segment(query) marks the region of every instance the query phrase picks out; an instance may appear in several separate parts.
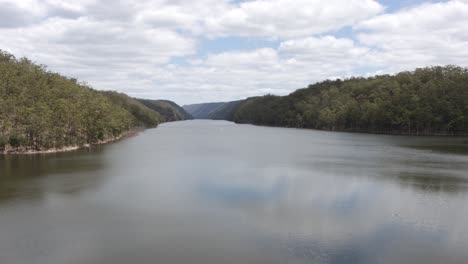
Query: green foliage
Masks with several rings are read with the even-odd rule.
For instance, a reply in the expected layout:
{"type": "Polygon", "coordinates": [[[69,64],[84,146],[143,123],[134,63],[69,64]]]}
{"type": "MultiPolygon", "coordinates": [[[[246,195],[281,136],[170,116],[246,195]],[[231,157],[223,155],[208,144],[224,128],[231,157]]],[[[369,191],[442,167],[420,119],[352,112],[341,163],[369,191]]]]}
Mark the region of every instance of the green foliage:
{"type": "Polygon", "coordinates": [[[48,71],[42,66],[37,65],[24,58],[18,60],[10,54],[0,51],[0,150],[11,148],[26,150],[37,150],[55,148],[60,148],[66,146],[90,144],[116,137],[136,127],[156,127],[162,119],[159,114],[149,109],[137,101],[125,95],[114,92],[103,92],[94,90],[83,84],[78,83],[76,79],[70,79],[48,71]]]}
{"type": "Polygon", "coordinates": [[[8,142],[7,141],[5,137],[1,136],[0,137],[0,151],[4,151],[5,148],[8,142]]]}
{"type": "Polygon", "coordinates": [[[26,139],[24,135],[10,135],[8,142],[9,145],[14,148],[17,148],[21,146],[26,143],[26,139]]]}
{"type": "Polygon", "coordinates": [[[282,97],[269,95],[262,97],[248,98],[235,109],[232,120],[241,123],[250,123],[262,125],[311,128],[329,130],[352,131],[383,133],[416,134],[468,134],[468,69],[455,66],[417,68],[414,72],[403,72],[394,76],[386,75],[364,78],[353,78],[345,80],[326,81],[312,85],[307,88],[298,90],[287,96],[282,97]]]}
{"type": "Polygon", "coordinates": [[[130,112],[133,118],[131,119],[132,126],[145,127],[155,127],[164,120],[159,113],[152,110],[147,107],[137,100],[126,95],[125,94],[111,91],[104,91],[103,94],[108,97],[113,104],[125,109],[130,112]]]}

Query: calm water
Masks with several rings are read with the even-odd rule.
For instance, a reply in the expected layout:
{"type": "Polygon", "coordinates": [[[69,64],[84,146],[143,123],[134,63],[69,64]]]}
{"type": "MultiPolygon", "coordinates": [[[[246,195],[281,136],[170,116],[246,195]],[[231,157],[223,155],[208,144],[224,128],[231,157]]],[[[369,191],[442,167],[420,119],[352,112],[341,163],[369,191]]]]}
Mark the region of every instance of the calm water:
{"type": "Polygon", "coordinates": [[[28,156],[0,156],[0,263],[10,264],[157,263],[235,264],[248,263],[468,263],[468,139],[427,137],[423,138],[340,133],[237,125],[222,121],[186,121],[166,124],[132,138],[94,149],[60,154],[28,156]]]}

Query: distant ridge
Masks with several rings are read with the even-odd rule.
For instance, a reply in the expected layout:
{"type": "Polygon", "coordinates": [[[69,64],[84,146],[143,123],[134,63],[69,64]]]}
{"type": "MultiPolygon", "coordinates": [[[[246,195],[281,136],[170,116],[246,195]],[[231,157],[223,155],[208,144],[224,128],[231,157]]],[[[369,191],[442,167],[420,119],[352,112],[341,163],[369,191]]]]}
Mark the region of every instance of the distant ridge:
{"type": "Polygon", "coordinates": [[[196,119],[204,119],[225,120],[229,120],[233,118],[233,114],[236,109],[244,100],[238,100],[240,101],[222,102],[206,103],[186,105],[182,107],[196,119]]]}

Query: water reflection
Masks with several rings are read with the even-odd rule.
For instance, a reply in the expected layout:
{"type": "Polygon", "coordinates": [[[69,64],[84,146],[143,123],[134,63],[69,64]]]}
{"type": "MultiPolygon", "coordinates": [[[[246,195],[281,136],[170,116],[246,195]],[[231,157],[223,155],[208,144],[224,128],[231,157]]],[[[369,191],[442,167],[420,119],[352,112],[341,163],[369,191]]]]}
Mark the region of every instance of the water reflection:
{"type": "Polygon", "coordinates": [[[443,143],[442,144],[422,145],[408,145],[405,147],[411,148],[428,151],[432,151],[436,152],[452,154],[467,155],[468,155],[468,143],[465,141],[458,141],[448,145],[443,143]]]}
{"type": "Polygon", "coordinates": [[[97,146],[91,149],[86,149],[65,153],[30,155],[0,155],[0,202],[7,202],[11,199],[20,199],[39,200],[48,193],[58,193],[70,195],[76,194],[85,189],[94,187],[103,180],[100,173],[93,173],[104,169],[106,165],[102,157],[102,147],[97,146]]]}
{"type": "Polygon", "coordinates": [[[287,188],[287,183],[286,178],[282,177],[267,185],[263,184],[254,186],[251,182],[246,182],[242,183],[230,181],[224,181],[222,182],[218,180],[208,178],[200,183],[198,191],[201,196],[209,202],[220,203],[224,206],[229,207],[240,207],[253,206],[255,207],[264,206],[268,203],[271,203],[281,198],[287,188]]]}

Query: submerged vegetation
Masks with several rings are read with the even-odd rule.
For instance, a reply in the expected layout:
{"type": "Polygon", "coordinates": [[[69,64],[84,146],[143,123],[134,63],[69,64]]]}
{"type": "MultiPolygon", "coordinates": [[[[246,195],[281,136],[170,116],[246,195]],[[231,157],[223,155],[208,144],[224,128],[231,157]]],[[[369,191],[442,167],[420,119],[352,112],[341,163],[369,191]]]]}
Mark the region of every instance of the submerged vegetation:
{"type": "Polygon", "coordinates": [[[84,83],[80,83],[75,79],[65,77],[47,70],[44,66],[35,64],[26,58],[17,59],[13,55],[0,51],[0,152],[14,152],[37,151],[54,149],[58,150],[67,147],[75,147],[112,140],[121,136],[127,132],[137,128],[150,128],[155,127],[164,120],[158,112],[150,109],[135,99],[121,93],[94,90],[84,83]]]}
{"type": "Polygon", "coordinates": [[[321,129],[325,130],[426,135],[468,135],[468,69],[455,66],[438,67],[421,68],[411,72],[404,72],[394,75],[383,75],[367,78],[352,78],[345,80],[329,80],[311,85],[307,88],[298,90],[287,96],[276,96],[270,95],[246,99],[232,111],[230,120],[240,123],[249,123],[262,125],[321,129]]]}

